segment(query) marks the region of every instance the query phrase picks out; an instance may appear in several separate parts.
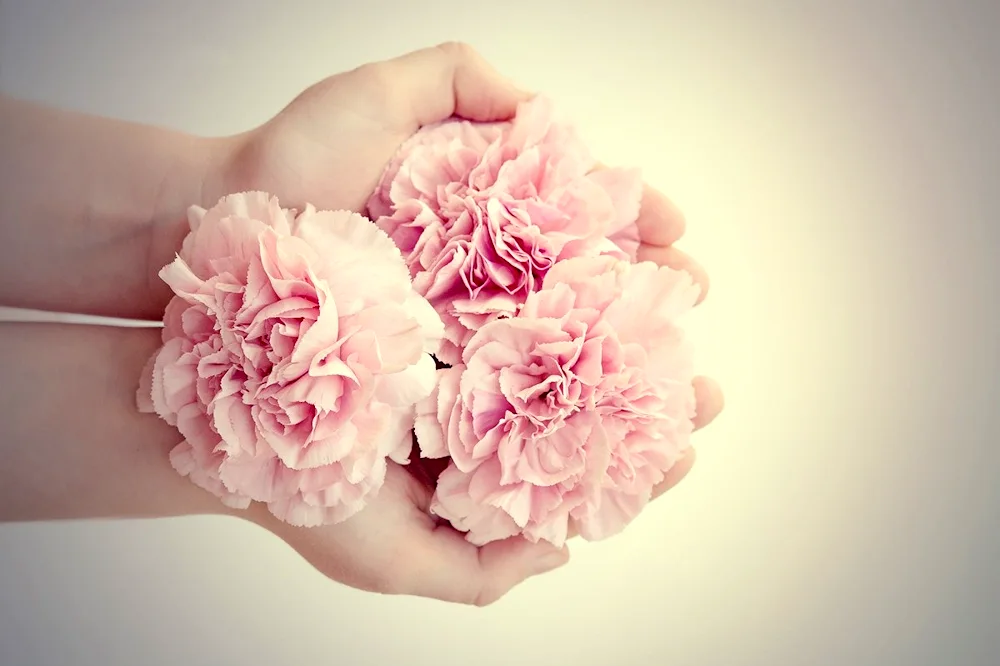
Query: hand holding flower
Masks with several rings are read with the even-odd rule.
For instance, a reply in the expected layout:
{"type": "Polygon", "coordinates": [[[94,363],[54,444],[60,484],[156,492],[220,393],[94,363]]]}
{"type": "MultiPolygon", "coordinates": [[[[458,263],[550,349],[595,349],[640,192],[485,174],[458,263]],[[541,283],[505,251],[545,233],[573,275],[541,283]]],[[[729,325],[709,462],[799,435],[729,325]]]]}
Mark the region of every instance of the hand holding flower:
{"type": "MultiPolygon", "coordinates": [[[[106,173],[124,176],[122,193],[100,191],[100,202],[128,201],[129,209],[110,213],[87,202],[78,206],[104,218],[61,230],[44,226],[41,235],[59,239],[70,270],[93,289],[81,296],[45,278],[52,256],[23,241],[3,243],[10,304],[82,310],[120,316],[158,316],[178,292],[185,296],[167,311],[167,346],[161,367],[193,378],[201,393],[169,391],[176,374],[148,387],[150,402],[173,420],[181,435],[170,442],[175,466],[193,475],[208,470],[198,483],[236,507],[260,500],[246,509],[226,508],[192,485],[176,486],[148,459],[126,476],[121,465],[79,466],[70,487],[101,488],[100,497],[44,492],[46,501],[21,512],[34,518],[226,512],[246,517],[276,533],[328,576],[359,587],[481,604],[492,602],[526,577],[565,562],[566,550],[516,537],[476,547],[428,515],[433,490],[398,463],[415,457],[388,420],[357,404],[338,419],[337,430],[357,428],[355,437],[335,439],[311,410],[349,401],[347,386],[391,409],[399,407],[372,377],[399,366],[415,367],[409,341],[379,359],[349,353],[334,363],[329,346],[346,351],[364,335],[332,331],[329,302],[311,256],[296,241],[282,241],[263,230],[248,244],[237,234],[219,236],[234,263],[210,267],[192,250],[181,263],[171,263],[189,229],[182,213],[193,202],[209,207],[229,192],[263,190],[276,194],[285,207],[363,212],[387,164],[417,129],[456,117],[489,123],[507,121],[529,96],[513,88],[467,47],[452,44],[365,66],[317,83],[262,127],[225,139],[178,138],[108,121],[51,122],[64,130],[48,147],[78,146],[83,155],[90,135],[109,151],[115,146],[137,152],[110,169],[99,163],[87,166],[94,181],[106,173]],[[153,171],[144,171],[143,147],[171,157],[153,171]],[[328,486],[334,469],[341,501],[334,502],[315,489],[328,486]],[[273,358],[302,349],[295,363],[276,371],[273,358]],[[148,225],[122,226],[147,210],[154,210],[148,225]],[[241,363],[216,363],[239,346],[241,363]],[[237,304],[234,292],[247,289],[255,296],[237,304]],[[103,251],[81,263],[93,246],[103,251]],[[143,495],[144,480],[156,494],[143,495]],[[241,390],[251,404],[234,398],[241,390]]],[[[688,270],[705,292],[704,272],[672,246],[683,231],[683,220],[667,198],[643,185],[634,236],[622,235],[618,247],[631,256],[688,270]]],[[[149,346],[149,331],[90,331],[84,348],[107,355],[108,364],[79,364],[78,376],[66,376],[55,361],[49,370],[68,390],[135,374],[134,359],[149,346]]],[[[102,447],[125,461],[146,439],[171,440],[161,420],[132,416],[116,392],[113,399],[93,401],[91,417],[66,410],[65,428],[81,430],[91,418],[119,426],[100,429],[102,447]]],[[[79,441],[52,424],[45,437],[26,438],[50,453],[18,457],[19,484],[6,483],[25,502],[31,487],[51,489],[50,478],[63,478],[38,460],[77,460],[57,452],[79,441]],[[47,481],[25,486],[32,477],[47,481]]],[[[4,189],[12,220],[35,210],[30,193],[44,190],[45,169],[27,172],[38,186],[4,189]]],[[[695,424],[706,424],[722,406],[714,383],[694,378],[695,424]]],[[[583,180],[612,193],[617,182],[594,164],[583,180]]],[[[6,123],[5,137],[35,137],[36,122],[6,123]]],[[[49,204],[75,210],[73,190],[49,204]]],[[[681,462],[659,484],[661,490],[677,480],[684,468],[681,462]]],[[[62,331],[46,344],[67,346],[72,332],[62,331]]],[[[31,351],[4,359],[14,372],[31,351]]],[[[635,188],[612,195],[612,201],[634,200],[635,188]]],[[[525,258],[542,266],[548,249],[525,258]]],[[[5,140],[9,155],[20,154],[19,143],[5,140]]],[[[393,337],[398,331],[382,330],[371,335],[393,337]]]]}

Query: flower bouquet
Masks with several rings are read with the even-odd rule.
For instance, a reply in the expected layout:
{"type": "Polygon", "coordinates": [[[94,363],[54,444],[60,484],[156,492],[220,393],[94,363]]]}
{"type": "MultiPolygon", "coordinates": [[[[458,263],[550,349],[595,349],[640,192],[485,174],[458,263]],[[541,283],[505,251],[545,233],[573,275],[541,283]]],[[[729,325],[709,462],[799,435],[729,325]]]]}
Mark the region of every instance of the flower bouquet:
{"type": "Polygon", "coordinates": [[[637,260],[641,177],[636,169],[599,169],[572,126],[557,115],[550,101],[540,96],[522,104],[511,122],[486,124],[454,119],[423,128],[398,150],[368,203],[367,216],[345,211],[288,210],[263,192],[228,196],[211,209],[192,208],[191,231],[176,259],[160,273],[176,294],[165,315],[163,346],[151,360],[139,393],[140,406],[175,425],[185,439],[170,454],[175,469],[235,508],[263,502],[275,516],[297,526],[340,523],[364,508],[383,483],[388,463],[409,464],[412,453],[444,461],[430,509],[478,545],[517,535],[561,545],[572,532],[592,541],[620,532],[646,505],[653,489],[688,448],[695,403],[691,354],[678,321],[697,301],[698,288],[687,273],[637,260]]]}

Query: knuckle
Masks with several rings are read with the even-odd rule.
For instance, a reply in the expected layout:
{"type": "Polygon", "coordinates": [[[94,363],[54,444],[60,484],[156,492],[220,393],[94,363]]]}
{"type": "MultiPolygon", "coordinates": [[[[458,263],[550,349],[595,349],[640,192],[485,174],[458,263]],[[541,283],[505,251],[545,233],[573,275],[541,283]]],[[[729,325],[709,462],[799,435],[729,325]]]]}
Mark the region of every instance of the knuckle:
{"type": "Polygon", "coordinates": [[[356,68],[355,72],[359,79],[364,81],[366,85],[372,88],[387,88],[391,87],[392,72],[389,62],[370,62],[356,68]]]}
{"type": "Polygon", "coordinates": [[[477,56],[476,50],[468,43],[460,41],[446,41],[436,47],[441,50],[447,55],[457,61],[462,60],[471,59],[477,56]]]}
{"type": "Polygon", "coordinates": [[[498,588],[496,585],[485,583],[475,589],[471,600],[470,605],[481,608],[493,605],[503,597],[506,591],[498,588]]]}
{"type": "Polygon", "coordinates": [[[390,62],[372,62],[360,66],[351,72],[356,85],[355,92],[370,104],[380,108],[386,106],[392,102],[396,89],[397,77],[390,62]]]}

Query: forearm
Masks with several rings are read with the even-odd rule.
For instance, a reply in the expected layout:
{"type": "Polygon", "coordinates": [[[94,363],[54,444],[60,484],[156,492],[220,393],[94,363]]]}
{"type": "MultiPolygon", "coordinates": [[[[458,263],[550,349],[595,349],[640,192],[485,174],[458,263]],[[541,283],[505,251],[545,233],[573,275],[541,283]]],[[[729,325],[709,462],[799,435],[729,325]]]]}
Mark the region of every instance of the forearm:
{"type": "Polygon", "coordinates": [[[168,263],[185,233],[185,211],[191,204],[210,205],[223,193],[220,184],[233,139],[204,139],[164,129],[58,110],[0,97],[0,305],[123,317],[159,318],[169,295],[150,270],[150,262],[168,263]]]}
{"type": "Polygon", "coordinates": [[[129,329],[76,325],[2,323],[0,327],[0,405],[0,522],[84,518],[133,518],[232,513],[215,498],[176,473],[167,459],[170,449],[182,439],[179,433],[154,415],[138,413],[134,397],[143,366],[160,343],[159,329],[129,329]]]}

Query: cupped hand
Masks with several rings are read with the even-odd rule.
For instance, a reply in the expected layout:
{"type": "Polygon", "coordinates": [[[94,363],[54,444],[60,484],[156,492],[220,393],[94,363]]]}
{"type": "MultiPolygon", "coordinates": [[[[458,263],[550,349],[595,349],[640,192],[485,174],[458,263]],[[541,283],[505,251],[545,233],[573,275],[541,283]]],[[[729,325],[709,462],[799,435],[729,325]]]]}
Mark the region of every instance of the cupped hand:
{"type": "Polygon", "coordinates": [[[347,209],[362,212],[384,169],[401,145],[422,126],[454,116],[476,121],[498,121],[512,118],[518,103],[531,97],[494,71],[474,50],[462,44],[447,43],[383,62],[370,63],[326,79],[305,90],[272,119],[261,126],[239,137],[222,188],[231,190],[235,187],[261,189],[278,195],[284,205],[301,207],[308,202],[321,209],[347,209]]]}
{"type": "MultiPolygon", "coordinates": [[[[499,74],[467,45],[449,43],[335,75],[307,89],[266,124],[235,138],[230,158],[215,184],[219,195],[234,191],[259,189],[276,194],[285,206],[301,207],[307,202],[324,209],[348,209],[362,212],[384,169],[404,141],[421,127],[453,116],[476,121],[500,121],[512,118],[518,104],[531,97],[499,74]]],[[[261,511],[256,520],[282,538],[328,577],[358,588],[392,594],[410,594],[475,605],[491,604],[524,579],[566,563],[569,550],[515,538],[477,548],[464,540],[459,532],[437,522],[428,512],[433,479],[414,454],[409,468],[390,463],[384,487],[370,505],[345,523],[319,528],[294,528],[261,511]]],[[[673,246],[684,232],[684,218],[667,197],[647,185],[644,191],[638,225],[640,236],[639,258],[689,271],[706,293],[707,275],[694,261],[673,246]]],[[[698,428],[708,424],[723,408],[719,386],[704,377],[695,380],[698,428]]],[[[693,453],[673,468],[656,490],[657,495],[678,482],[694,462],[693,453]]]]}

